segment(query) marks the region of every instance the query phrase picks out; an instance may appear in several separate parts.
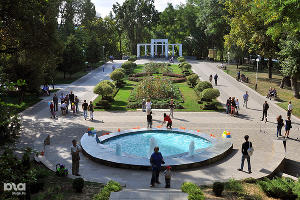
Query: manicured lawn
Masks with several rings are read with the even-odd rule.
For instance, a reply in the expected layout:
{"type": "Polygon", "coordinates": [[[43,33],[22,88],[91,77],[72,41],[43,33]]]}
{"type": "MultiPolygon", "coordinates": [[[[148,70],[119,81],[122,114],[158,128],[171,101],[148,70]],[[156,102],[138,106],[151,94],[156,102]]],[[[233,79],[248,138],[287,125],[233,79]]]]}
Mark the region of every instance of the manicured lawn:
{"type": "Polygon", "coordinates": [[[172,69],[173,73],[178,74],[182,74],[182,70],[178,67],[179,66],[174,64],[170,66],[172,69]]]}
{"type": "MultiPolygon", "coordinates": [[[[276,88],[278,96],[277,102],[278,101],[279,101],[278,105],[286,110],[287,110],[288,101],[292,100],[293,108],[293,114],[298,117],[300,117],[300,99],[296,99],[293,95],[293,90],[292,92],[291,88],[286,87],[283,89],[279,88],[282,77],[280,73],[273,73],[273,77],[272,80],[268,79],[268,75],[267,71],[259,71],[258,76],[258,85],[257,92],[264,96],[266,96],[270,87],[275,88],[276,88]]],[[[241,72],[241,74],[245,74],[245,76],[249,77],[249,83],[245,83],[251,88],[254,89],[255,87],[255,83],[256,71],[251,67],[250,67],[248,72],[248,66],[241,66],[237,70],[236,67],[237,66],[229,65],[225,71],[227,73],[233,77],[236,78],[238,70],[242,71],[241,72]]],[[[300,83],[298,83],[299,85],[300,87],[300,83]]]]}

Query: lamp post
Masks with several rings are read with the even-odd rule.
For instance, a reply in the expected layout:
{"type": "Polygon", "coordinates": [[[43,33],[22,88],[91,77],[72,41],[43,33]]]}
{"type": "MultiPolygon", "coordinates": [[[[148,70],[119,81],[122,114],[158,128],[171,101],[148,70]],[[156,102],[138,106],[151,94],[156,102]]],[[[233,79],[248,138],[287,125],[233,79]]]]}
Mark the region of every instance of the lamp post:
{"type": "Polygon", "coordinates": [[[105,46],[101,46],[103,47],[103,56],[105,62],[105,56],[104,52],[105,46]]]}
{"type": "Polygon", "coordinates": [[[257,64],[256,75],[256,79],[255,90],[257,90],[257,86],[258,72],[258,67],[260,59],[260,55],[259,54],[256,60],[257,64]]]}
{"type": "Polygon", "coordinates": [[[229,67],[230,57],[230,52],[227,52],[228,58],[228,65],[229,67]]]}

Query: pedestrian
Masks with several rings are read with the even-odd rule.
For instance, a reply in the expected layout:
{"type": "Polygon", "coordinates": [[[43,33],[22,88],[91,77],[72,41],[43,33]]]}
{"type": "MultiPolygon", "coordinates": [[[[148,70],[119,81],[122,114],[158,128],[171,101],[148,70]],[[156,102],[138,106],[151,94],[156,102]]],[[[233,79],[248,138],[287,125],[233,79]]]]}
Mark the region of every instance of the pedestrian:
{"type": "Polygon", "coordinates": [[[285,137],[288,138],[289,138],[289,134],[290,130],[292,127],[290,118],[289,116],[285,122],[285,129],[286,133],[285,131],[285,137]]]}
{"type": "Polygon", "coordinates": [[[49,107],[50,107],[51,118],[55,119],[55,113],[54,104],[55,103],[51,102],[49,107]]]}
{"type": "Polygon", "coordinates": [[[291,117],[291,115],[293,108],[291,101],[289,101],[287,113],[288,118],[289,117],[291,117]]]}
{"type": "Polygon", "coordinates": [[[66,113],[68,113],[68,108],[70,101],[69,100],[69,96],[68,93],[65,97],[64,102],[65,100],[66,106],[66,113]]]}
{"type": "Polygon", "coordinates": [[[172,176],[171,171],[171,166],[167,166],[165,172],[164,170],[165,180],[165,188],[170,188],[171,176],[172,176]]]}
{"type": "Polygon", "coordinates": [[[173,129],[172,128],[172,121],[170,117],[171,116],[168,116],[165,112],[164,114],[164,120],[162,124],[163,125],[166,121],[167,123],[167,128],[173,129]]]}
{"type": "Polygon", "coordinates": [[[71,105],[71,110],[73,111],[73,115],[75,115],[76,111],[76,107],[74,102],[72,102],[71,105]]]}
{"type": "Polygon", "coordinates": [[[73,92],[71,91],[69,95],[69,98],[70,104],[74,103],[74,98],[75,100],[73,92]]]}
{"type": "Polygon", "coordinates": [[[58,98],[56,94],[55,93],[52,100],[53,100],[54,107],[54,111],[58,111],[58,98]]]}
{"type": "Polygon", "coordinates": [[[88,108],[88,109],[90,113],[90,118],[93,122],[93,116],[94,108],[93,103],[91,100],[89,105],[88,108]]]}
{"type": "Polygon", "coordinates": [[[235,115],[236,104],[235,97],[232,97],[231,102],[231,115],[235,116],[233,115],[235,115]]]}
{"type": "Polygon", "coordinates": [[[252,173],[251,168],[250,157],[249,153],[252,154],[249,152],[253,152],[253,150],[252,143],[247,140],[249,140],[249,136],[247,135],[244,136],[245,141],[242,145],[242,153],[241,168],[237,170],[242,171],[243,171],[244,163],[245,159],[247,159],[248,166],[248,170],[249,174],[252,173]]]}
{"type": "Polygon", "coordinates": [[[236,112],[237,116],[239,114],[238,110],[239,112],[239,100],[237,99],[235,100],[236,108],[236,112]]]}
{"type": "Polygon", "coordinates": [[[87,104],[86,100],[84,100],[84,104],[83,102],[82,106],[84,118],[86,121],[87,117],[88,103],[87,104]]]}
{"type": "Polygon", "coordinates": [[[79,153],[81,150],[81,148],[78,144],[77,146],[77,142],[74,138],[74,140],[72,140],[72,144],[73,144],[71,147],[72,164],[72,174],[76,176],[80,176],[79,171],[79,163],[80,157],[79,153]]]}
{"type": "Polygon", "coordinates": [[[217,85],[218,75],[216,73],[214,77],[215,83],[216,87],[217,85]]]}
{"type": "Polygon", "coordinates": [[[150,112],[147,116],[147,128],[152,128],[152,111],[150,111],[150,112]]]}
{"type": "Polygon", "coordinates": [[[237,81],[240,81],[240,71],[238,71],[237,74],[237,81]]]}
{"type": "Polygon", "coordinates": [[[151,103],[150,99],[147,99],[146,106],[146,111],[148,115],[151,111],[151,107],[152,103],[151,103]]]}
{"type": "Polygon", "coordinates": [[[280,114],[277,118],[277,137],[280,136],[281,136],[281,130],[284,125],[283,120],[281,115],[280,114]]]}
{"type": "Polygon", "coordinates": [[[170,112],[169,116],[172,116],[172,118],[174,118],[173,115],[175,106],[173,99],[171,99],[169,104],[170,112]]]}
{"type": "Polygon", "coordinates": [[[159,174],[161,169],[161,165],[165,163],[162,155],[159,151],[159,147],[157,145],[155,148],[154,146],[154,151],[151,156],[150,158],[150,162],[152,167],[152,176],[151,180],[150,187],[154,187],[155,185],[155,183],[160,184],[159,179],[159,174]]]}
{"type": "Polygon", "coordinates": [[[267,112],[269,108],[269,106],[266,100],[265,103],[263,105],[263,114],[261,122],[262,121],[263,121],[265,117],[265,122],[267,122],[267,112]]]}
{"type": "Polygon", "coordinates": [[[104,64],[102,67],[102,71],[104,72],[104,64]]]}
{"type": "Polygon", "coordinates": [[[209,77],[210,84],[212,81],[212,73],[209,77]]]}
{"type": "Polygon", "coordinates": [[[247,109],[247,104],[249,96],[247,90],[246,92],[243,96],[244,103],[243,104],[243,108],[245,106],[247,109]]]}
{"type": "Polygon", "coordinates": [[[231,111],[231,98],[230,96],[227,100],[226,105],[226,114],[229,114],[231,111]]]}
{"type": "Polygon", "coordinates": [[[76,95],[74,101],[75,99],[75,108],[77,114],[79,111],[79,99],[76,95]]]}
{"type": "Polygon", "coordinates": [[[65,101],[64,100],[65,98],[62,92],[60,96],[61,103],[62,105],[65,101]]]}
{"type": "Polygon", "coordinates": [[[144,98],[142,101],[142,111],[145,112],[146,112],[146,102],[144,98]]]}
{"type": "Polygon", "coordinates": [[[61,105],[61,109],[62,115],[66,115],[66,108],[67,110],[66,106],[66,102],[63,102],[61,105]]]}

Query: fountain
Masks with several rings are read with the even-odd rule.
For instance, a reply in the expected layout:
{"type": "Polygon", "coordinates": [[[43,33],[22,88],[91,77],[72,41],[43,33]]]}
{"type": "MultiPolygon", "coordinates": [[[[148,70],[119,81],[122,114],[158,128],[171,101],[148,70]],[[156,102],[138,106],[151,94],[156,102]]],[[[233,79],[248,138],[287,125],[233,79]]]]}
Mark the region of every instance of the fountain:
{"type": "Polygon", "coordinates": [[[193,139],[190,143],[189,148],[189,156],[193,156],[194,154],[195,148],[195,144],[193,139]]]}
{"type": "Polygon", "coordinates": [[[155,146],[157,146],[157,143],[154,137],[151,137],[150,140],[150,144],[149,148],[148,157],[150,158],[153,152],[155,146]]]}
{"type": "Polygon", "coordinates": [[[121,145],[120,144],[116,144],[116,154],[117,156],[121,156],[121,145]]]}

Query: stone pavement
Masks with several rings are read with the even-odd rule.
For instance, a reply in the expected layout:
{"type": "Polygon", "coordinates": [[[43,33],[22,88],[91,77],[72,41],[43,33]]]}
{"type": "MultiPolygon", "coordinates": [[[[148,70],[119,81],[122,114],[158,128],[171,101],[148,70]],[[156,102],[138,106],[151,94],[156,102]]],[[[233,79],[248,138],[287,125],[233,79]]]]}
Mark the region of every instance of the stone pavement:
{"type": "MultiPolygon", "coordinates": [[[[286,116],[286,112],[271,102],[270,105],[270,122],[266,123],[260,121],[262,102],[266,99],[242,84],[238,82],[220,70],[216,68],[217,63],[208,63],[190,60],[194,71],[200,75],[200,78],[207,81],[209,74],[219,73],[219,87],[221,94],[219,99],[223,104],[228,96],[235,96],[242,100],[242,95],[246,90],[250,92],[249,109],[240,109],[240,117],[232,117],[220,112],[175,112],[173,121],[174,127],[178,127],[183,126],[190,129],[199,129],[203,132],[208,134],[212,133],[220,137],[222,133],[225,129],[231,132],[234,149],[231,155],[224,159],[216,163],[204,167],[188,170],[180,171],[176,171],[172,181],[172,187],[178,189],[183,181],[190,181],[199,184],[210,184],[217,180],[221,181],[225,181],[231,178],[242,179],[250,177],[259,178],[270,174],[281,162],[285,155],[283,151],[282,141],[276,139],[276,130],[275,117],[279,114],[286,116]],[[240,165],[241,154],[240,149],[245,134],[250,135],[250,139],[253,143],[255,150],[252,160],[252,174],[237,171],[240,165]]],[[[146,114],[140,111],[132,112],[95,112],[93,121],[83,119],[82,113],[74,115],[70,114],[66,116],[59,115],[58,119],[51,119],[47,102],[53,97],[46,97],[45,99],[23,112],[23,127],[22,134],[18,147],[30,146],[33,147],[36,140],[37,142],[41,134],[49,134],[51,137],[51,144],[46,147],[45,156],[39,158],[48,167],[53,170],[57,163],[65,164],[67,168],[71,169],[71,163],[70,148],[72,139],[76,138],[79,142],[81,137],[88,127],[93,127],[97,130],[105,132],[109,131],[114,132],[120,129],[129,129],[137,126],[146,127],[146,114]],[[104,123],[100,123],[103,119],[104,123]]],[[[130,189],[144,189],[148,188],[151,176],[151,172],[147,171],[138,171],[126,169],[113,168],[96,163],[81,155],[80,166],[80,173],[84,179],[91,181],[102,182],[106,182],[112,179],[120,182],[130,189]]],[[[89,101],[96,97],[93,93],[93,88],[100,80],[109,79],[109,74],[112,70],[112,63],[104,64],[105,72],[100,68],[95,70],[61,90],[57,94],[73,91],[78,96],[81,101],[85,99],[89,101]]],[[[299,141],[293,140],[288,140],[286,157],[298,163],[300,160],[299,141]]],[[[298,119],[292,116],[293,126],[290,137],[294,138],[300,133],[296,131],[300,124],[298,119]]],[[[161,124],[163,111],[154,111],[153,116],[154,126],[161,124]]],[[[117,61],[113,64],[119,66],[124,61],[117,61]]],[[[150,62],[146,60],[137,60],[138,63],[150,62]]]]}

